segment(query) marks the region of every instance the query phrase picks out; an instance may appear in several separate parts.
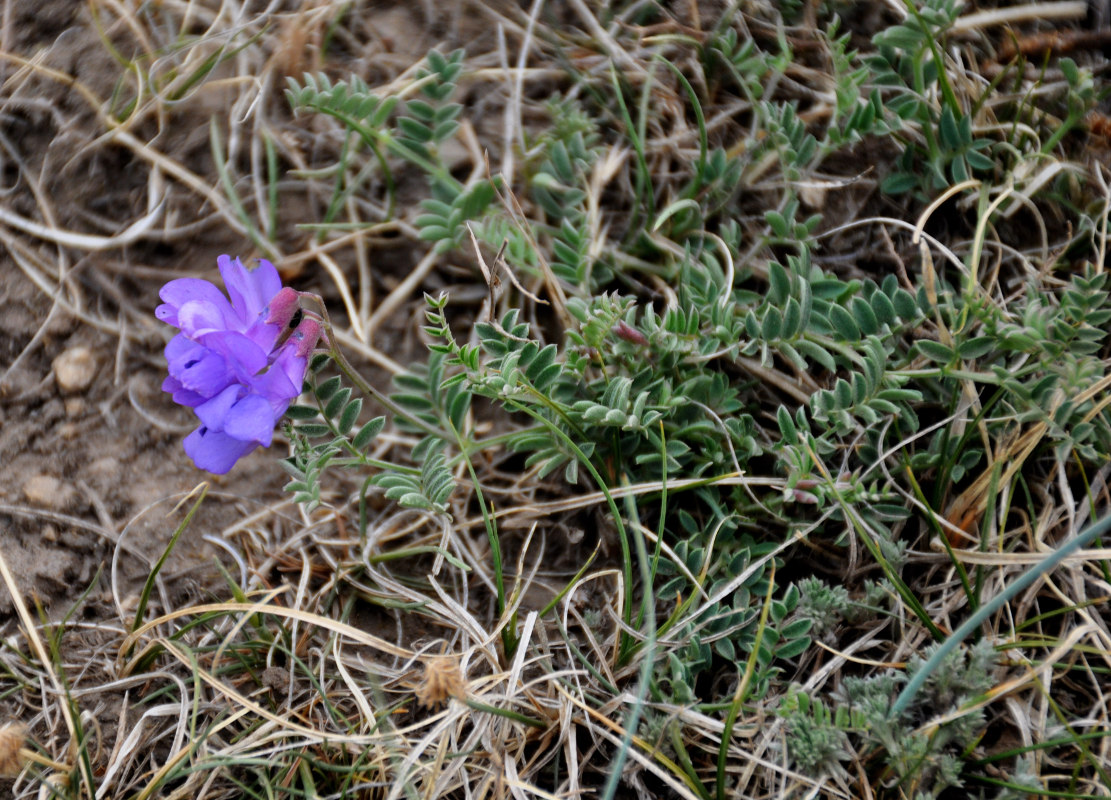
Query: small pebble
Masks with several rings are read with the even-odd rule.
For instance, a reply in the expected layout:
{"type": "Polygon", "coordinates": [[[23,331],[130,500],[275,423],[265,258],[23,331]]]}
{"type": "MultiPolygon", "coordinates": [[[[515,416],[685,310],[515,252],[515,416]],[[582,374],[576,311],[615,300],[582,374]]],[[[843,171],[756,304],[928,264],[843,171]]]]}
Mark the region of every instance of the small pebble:
{"type": "Polygon", "coordinates": [[[24,483],[22,488],[23,494],[27,501],[33,505],[48,509],[57,508],[64,492],[65,486],[57,479],[47,475],[38,475],[30,478],[24,483]]]}
{"type": "Polygon", "coordinates": [[[121,466],[119,461],[115,458],[111,456],[106,456],[96,460],[89,464],[86,471],[89,476],[95,481],[118,480],[121,473],[121,466]]]}
{"type": "Polygon", "coordinates": [[[96,358],[91,349],[79,346],[67,350],[53,360],[52,366],[59,390],[63,393],[73,393],[85,391],[94,380],[97,369],[96,358]]]}
{"type": "MultiPolygon", "coordinates": [[[[22,485],[22,492],[27,502],[38,507],[59,512],[66,512],[72,510],[78,503],[79,495],[73,486],[49,475],[32,476],[22,485]]],[[[59,532],[60,537],[64,538],[64,534],[59,532]]]]}
{"type": "Polygon", "coordinates": [[[85,400],[80,397],[74,396],[65,398],[64,404],[67,417],[73,418],[81,416],[85,409],[85,400]]]}

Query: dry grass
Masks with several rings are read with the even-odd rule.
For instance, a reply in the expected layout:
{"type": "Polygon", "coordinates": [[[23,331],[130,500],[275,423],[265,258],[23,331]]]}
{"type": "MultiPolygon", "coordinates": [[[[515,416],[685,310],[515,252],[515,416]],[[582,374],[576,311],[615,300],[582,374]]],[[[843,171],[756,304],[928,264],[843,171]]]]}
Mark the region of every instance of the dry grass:
{"type": "MultiPolygon", "coordinates": [[[[730,451],[715,475],[577,488],[539,475],[494,446],[474,457],[477,485],[460,459],[448,516],[406,509],[372,495],[365,538],[358,533],[361,476],[329,475],[320,509],[278,500],[201,535],[222,552],[222,588],[184,594],[158,573],[146,617],[136,618],[142,584],[117,576],[117,561],[156,562],[105,510],[96,523],[5,505],[1,513],[80,526],[113,546],[104,604],[98,618],[37,614],[23,577],[0,562],[14,608],[0,653],[0,691],[11,720],[0,729],[0,768],[17,798],[450,797],[734,797],[913,797],[914,781],[897,788],[874,751],[850,752],[841,770],[798,770],[784,747],[788,718],[775,710],[792,683],[814,697],[828,696],[845,678],[903,668],[927,650],[932,632],[893,591],[881,612],[844,625],[780,667],[761,695],[755,657],[716,658],[698,702],[651,695],[646,679],[699,641],[723,638],[703,612],[734,597],[760,571],[826,575],[857,588],[894,560],[868,522],[844,511],[841,458],[866,439],[863,425],[843,453],[812,454],[835,499],[815,513],[784,512],[783,493],[807,491],[766,460],[744,464],[730,451]],[[713,538],[700,574],[654,526],[660,494],[680,506],[700,486],[732,491],[766,511],[768,547],[729,582],[708,582],[713,538]],[[658,600],[659,624],[630,625],[631,573],[622,569],[607,503],[619,502],[634,536],[681,566],[695,590],[658,600]],[[496,575],[477,497],[490,501],[508,559],[496,575]],[[506,580],[507,608],[497,613],[498,580],[506,580]]],[[[272,258],[287,280],[325,296],[340,346],[381,385],[424,356],[422,291],[449,290],[460,336],[518,303],[536,332],[569,328],[568,297],[532,224],[544,215],[522,187],[551,119],[544,100],[605,98],[619,82],[652,113],[626,111],[637,136],[604,136],[583,190],[589,256],[628,270],[618,287],[672,306],[682,290],[668,266],[685,258],[660,216],[683,192],[706,137],[734,157],[757,145],[753,98],[701,83],[690,90],[716,96],[700,131],[679,73],[709,81],[697,49],[722,18],[718,3],[678,3],[653,24],[640,24],[641,3],[604,12],[580,0],[556,6],[474,2],[382,9],[367,3],[260,3],[97,0],[75,11],[74,31],[93,67],[72,64],[65,41],[26,43],[17,29],[0,24],[0,119],[26,121],[34,138],[17,141],[0,126],[0,151],[19,179],[0,201],[0,239],[13,263],[50,303],[39,329],[1,368],[0,390],[19,394],[18,379],[50,338],[51,321],[65,316],[114,339],[113,378],[123,394],[129,369],[149,367],[166,337],[151,315],[157,286],[172,275],[211,275],[216,252],[272,258]],[[497,174],[505,226],[535,244],[534,267],[495,260],[488,240],[438,253],[419,237],[423,175],[394,157],[391,189],[339,124],[325,115],[292,114],[281,90],[304,71],[361,76],[378,96],[418,97],[423,52],[466,45],[463,125],[443,157],[464,189],[497,174]],[[659,263],[625,246],[637,227],[659,263]],[[333,203],[337,168],[354,189],[333,203]]],[[[774,243],[764,213],[782,209],[788,185],[826,219],[816,238],[833,270],[853,279],[891,269],[912,290],[922,273],[964,277],[988,307],[1021,309],[1035,284],[1048,292],[1067,279],[1051,271],[1076,242],[1066,199],[1098,221],[1096,270],[1106,250],[1107,168],[1074,147],[1017,161],[1008,183],[951,193],[929,208],[879,195],[876,165],[833,163],[792,176],[775,148],[744,162],[731,205],[743,231],[737,254],[714,232],[730,284],[766,291],[774,243]]],[[[944,635],[967,615],[969,574],[985,602],[1106,509],[1108,465],[1078,473],[1079,459],[1055,456],[1052,422],[998,417],[971,357],[957,367],[960,396],[887,453],[920,447],[940,428],[986,453],[940,508],[884,458],[861,478],[883,482],[915,516],[898,532],[906,549],[903,569],[923,612],[944,635]]],[[[979,741],[964,755],[984,773],[1010,781],[1025,747],[1052,797],[1111,797],[1106,674],[1111,670],[1108,551],[1100,545],[1079,552],[1002,608],[984,633],[1003,653],[988,690],[913,726],[926,734],[984,710],[979,741]]],[[[798,55],[763,88],[806,103],[805,124],[819,130],[836,112],[827,41],[812,34],[817,3],[805,3],[798,26],[777,30],[762,3],[731,3],[734,27],[764,43],[786,36],[798,55]]],[[[760,424],[773,431],[780,402],[803,403],[831,382],[786,362],[725,349],[700,356],[708,363],[725,356],[747,382],[760,424]]],[[[1054,67],[974,108],[977,137],[1011,126],[1045,129],[1015,113],[1065,85],[1054,67]]],[[[1002,17],[968,15],[947,65],[954,92],[971,107],[986,79],[972,58],[1002,17]]],[[[1085,421],[1101,420],[1109,398],[1107,375],[1081,375],[1053,404],[1087,405],[1085,421]]],[[[127,401],[151,429],[177,438],[183,418],[132,392],[127,401]]],[[[410,431],[391,425],[373,444],[372,459],[397,458],[417,441],[410,431]]],[[[482,408],[468,417],[468,435],[493,440],[517,424],[482,408]]],[[[962,333],[940,309],[917,333],[949,345],[962,333]]],[[[758,637],[771,628],[772,588],[750,600],[758,637]]],[[[1031,4],[1008,24],[1027,23],[1078,4],[1031,4]]],[[[877,16],[900,14],[901,4],[874,3],[877,16]]],[[[920,358],[906,374],[935,368],[920,358]]],[[[24,12],[7,0],[3,19],[24,12]]]]}

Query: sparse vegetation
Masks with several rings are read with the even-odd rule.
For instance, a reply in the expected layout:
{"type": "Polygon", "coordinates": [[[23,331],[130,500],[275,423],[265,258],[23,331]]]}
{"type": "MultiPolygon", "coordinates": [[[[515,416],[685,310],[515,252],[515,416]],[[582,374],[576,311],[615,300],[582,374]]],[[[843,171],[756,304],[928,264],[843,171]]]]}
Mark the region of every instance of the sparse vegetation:
{"type": "MultiPolygon", "coordinates": [[[[386,14],[363,3],[310,4],[268,15],[222,4],[90,5],[77,16],[109,57],[95,85],[12,50],[0,101],[16,117],[43,84],[77,107],[89,138],[120,148],[151,191],[123,222],[93,212],[63,227],[22,161],[13,190],[39,204],[3,212],[0,234],[12,257],[65,312],[155,352],[166,340],[149,316],[160,281],[208,271],[192,231],[219,231],[212,246],[273,260],[321,318],[326,336],[269,459],[287,494],[217,530],[196,530],[204,491],[168,515],[163,539],[138,580],[118,577],[129,540],[118,534],[108,564],[58,611],[25,600],[20,575],[2,569],[15,609],[0,650],[1,760],[17,798],[572,797],[1053,797],[1108,797],[1108,562],[1102,542],[1111,443],[1106,141],[1104,55],[1030,38],[1053,29],[1043,5],[970,9],[952,0],[885,3],[569,4],[559,9],[474,1],[453,6],[458,29],[429,27],[421,54],[374,27],[386,14]],[[123,252],[122,280],[148,294],[93,305],[67,270],[76,254],[123,252]],[[214,583],[182,589],[164,567],[189,533],[218,544],[214,583]],[[85,635],[95,593],[98,637],[85,635]],[[173,138],[187,124],[202,147],[173,138]]],[[[422,11],[398,8],[388,21],[415,37],[422,11]]]]}

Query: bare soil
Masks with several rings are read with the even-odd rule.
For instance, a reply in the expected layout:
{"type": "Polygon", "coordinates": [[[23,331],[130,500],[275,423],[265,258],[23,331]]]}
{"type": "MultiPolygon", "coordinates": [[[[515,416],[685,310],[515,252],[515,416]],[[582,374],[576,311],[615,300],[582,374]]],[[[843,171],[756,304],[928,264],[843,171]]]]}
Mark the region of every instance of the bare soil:
{"type": "MultiPolygon", "coordinates": [[[[78,613],[89,619],[115,619],[130,606],[184,514],[178,505],[207,480],[211,493],[161,573],[162,602],[171,604],[217,591],[224,582],[213,563],[218,559],[238,571],[228,552],[235,542],[229,529],[281,497],[284,475],[274,468],[272,452],[255,452],[226,477],[199,472],[184,454],[180,440],[194,425],[190,411],[174,405],[160,387],[165,372],[161,351],[170,333],[153,319],[159,285],[184,273],[216,279],[215,256],[224,252],[251,258],[250,244],[189,193],[170,187],[163,200],[162,219],[180,228],[192,227],[189,235],[141,237],[127,247],[82,252],[10,225],[0,225],[0,510],[0,545],[24,592],[52,618],[78,613]],[[70,359],[77,374],[58,377],[70,359]]],[[[3,25],[3,49],[17,56],[0,64],[0,80],[7,80],[0,117],[0,209],[56,231],[106,237],[119,233],[146,212],[152,163],[107,137],[100,113],[74,86],[111,98],[122,71],[86,5],[65,0],[10,3],[11,23],[3,25]]],[[[161,154],[217,185],[209,144],[209,116],[222,108],[220,94],[175,108],[173,120],[148,120],[142,128],[161,154]]],[[[403,46],[420,46],[421,35],[405,5],[382,11],[398,17],[394,28],[411,30],[403,46]]],[[[13,634],[10,597],[0,591],[1,631],[13,634]]],[[[280,537],[281,523],[270,515],[255,524],[280,537]]],[[[106,37],[121,48],[128,40],[116,25],[106,37]]]]}

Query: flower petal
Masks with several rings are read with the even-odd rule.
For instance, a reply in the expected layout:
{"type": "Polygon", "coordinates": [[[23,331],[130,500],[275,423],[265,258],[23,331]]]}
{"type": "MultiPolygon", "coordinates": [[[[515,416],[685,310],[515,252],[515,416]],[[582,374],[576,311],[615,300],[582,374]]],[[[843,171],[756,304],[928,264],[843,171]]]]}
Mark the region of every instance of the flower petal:
{"type": "Polygon", "coordinates": [[[154,316],[176,328],[183,328],[187,333],[199,327],[227,328],[237,322],[236,312],[221,291],[208,281],[197,278],[179,278],[168,283],[159,291],[159,295],[166,303],[154,310],[154,316]],[[182,319],[182,309],[187,307],[186,318],[182,319]]]}
{"type": "Polygon", "coordinates": [[[206,348],[223,356],[239,378],[243,380],[258,373],[268,365],[268,352],[244,334],[234,331],[217,331],[200,336],[198,342],[206,348]]]}
{"type": "Polygon", "coordinates": [[[287,352],[284,348],[277,362],[265,372],[250,379],[249,385],[253,393],[263,396],[270,402],[276,421],[285,412],[291,401],[301,394],[303,386],[304,366],[303,361],[297,376],[297,366],[287,363],[290,359],[285,356],[287,352]],[[291,377],[299,382],[294,383],[291,377]]]}
{"type": "Polygon", "coordinates": [[[270,388],[264,393],[272,393],[292,400],[301,393],[308,364],[308,359],[319,338],[320,326],[316,321],[308,318],[303,320],[291,336],[284,343],[267,374],[270,388]],[[280,381],[270,373],[279,372],[285,377],[285,382],[280,381]]]}
{"type": "Polygon", "coordinates": [[[167,376],[164,380],[161,387],[163,391],[171,393],[173,401],[180,405],[193,408],[207,401],[208,398],[193,391],[184,388],[178,380],[171,376],[167,376]]]}
{"type": "Polygon", "coordinates": [[[271,262],[261,259],[257,268],[249,271],[238,258],[234,259],[222,254],[218,259],[218,265],[233,305],[244,329],[254,322],[270,301],[282,288],[280,277],[276,269],[271,262]]]}
{"type": "Polygon", "coordinates": [[[186,437],[184,441],[184,449],[198,468],[217,474],[226,474],[238,460],[256,448],[257,444],[253,442],[245,442],[202,426],[186,437]]]}
{"type": "Polygon", "coordinates": [[[184,334],[178,333],[170,341],[166,346],[164,353],[167,361],[175,361],[202,347],[184,334]]]}
{"type": "Polygon", "coordinates": [[[217,286],[207,280],[196,278],[179,278],[168,281],[159,291],[160,298],[169,305],[179,306],[191,300],[199,300],[216,301],[220,299],[227,299],[217,286]]]}
{"type": "Polygon", "coordinates": [[[187,278],[168,282],[159,293],[164,303],[156,308],[156,317],[180,329],[164,349],[169,373],[162,386],[179,404],[192,407],[202,425],[185,439],[185,449],[198,467],[220,474],[227,472],[238,459],[260,445],[270,446],[276,423],[302,388],[307,362],[320,332],[316,320],[301,321],[299,293],[283,286],[272,263],[261,259],[258,268],[249,271],[240,260],[223,255],[217,261],[227,289],[227,297],[209,281],[187,278]],[[280,348],[279,339],[290,330],[295,320],[301,323],[280,348]]]}
{"type": "Polygon", "coordinates": [[[236,402],[229,410],[224,419],[224,433],[238,440],[256,442],[265,447],[270,446],[275,425],[277,420],[269,401],[261,395],[250,394],[236,402]]]}
{"type": "Polygon", "coordinates": [[[211,397],[224,390],[236,377],[225,358],[209,349],[202,347],[168,363],[169,375],[178,380],[183,388],[205,397],[211,397]]]}
{"type": "Polygon", "coordinates": [[[232,407],[244,392],[243,386],[234,383],[206,402],[196,407],[195,412],[203,425],[214,431],[223,432],[226,418],[232,407]]]}
{"type": "MultiPolygon", "coordinates": [[[[225,313],[226,309],[217,304],[204,301],[194,300],[183,304],[177,311],[177,324],[183,333],[192,338],[197,337],[211,331],[225,330],[235,325],[234,319],[230,325],[225,313]]],[[[228,306],[225,299],[223,306],[228,306]]]]}

